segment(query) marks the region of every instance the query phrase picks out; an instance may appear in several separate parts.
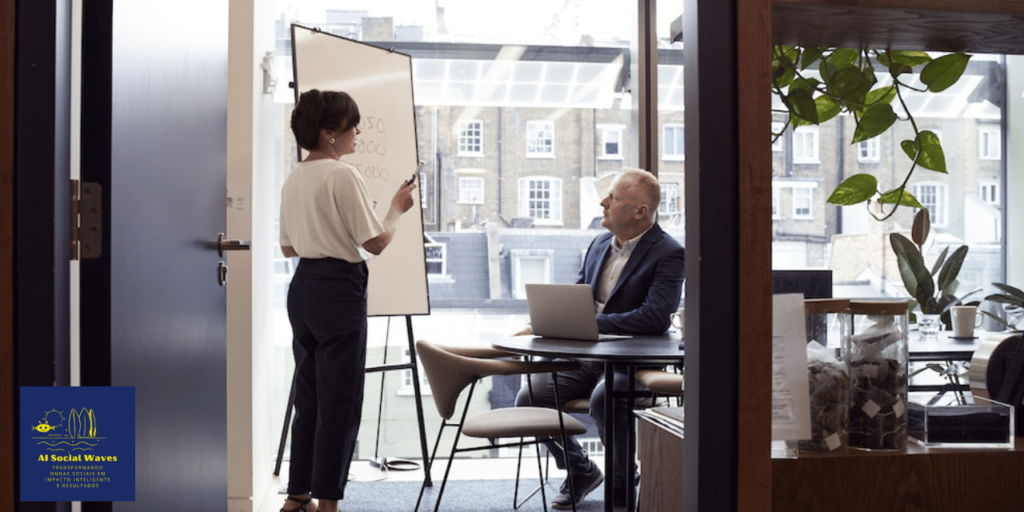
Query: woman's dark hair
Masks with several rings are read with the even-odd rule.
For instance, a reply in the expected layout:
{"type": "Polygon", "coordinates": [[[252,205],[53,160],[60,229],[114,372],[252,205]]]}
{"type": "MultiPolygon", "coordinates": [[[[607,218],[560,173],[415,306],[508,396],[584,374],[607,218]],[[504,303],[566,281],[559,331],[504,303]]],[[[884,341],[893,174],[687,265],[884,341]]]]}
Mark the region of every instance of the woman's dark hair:
{"type": "Polygon", "coordinates": [[[291,128],[298,144],[302,148],[310,151],[316,150],[319,144],[320,129],[344,131],[359,124],[360,118],[359,110],[355,102],[347,93],[338,91],[321,91],[316,89],[312,89],[301,94],[298,102],[292,112],[291,121],[291,128]]]}

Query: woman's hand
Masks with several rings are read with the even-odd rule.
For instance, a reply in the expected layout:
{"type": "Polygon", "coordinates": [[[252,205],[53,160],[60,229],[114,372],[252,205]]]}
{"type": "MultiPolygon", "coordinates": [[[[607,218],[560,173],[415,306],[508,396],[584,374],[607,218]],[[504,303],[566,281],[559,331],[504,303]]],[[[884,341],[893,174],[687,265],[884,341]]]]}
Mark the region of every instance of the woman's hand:
{"type": "Polygon", "coordinates": [[[412,195],[413,191],[418,187],[415,183],[410,184],[410,183],[403,181],[391,202],[391,207],[401,213],[404,213],[412,207],[414,203],[412,195]]]}

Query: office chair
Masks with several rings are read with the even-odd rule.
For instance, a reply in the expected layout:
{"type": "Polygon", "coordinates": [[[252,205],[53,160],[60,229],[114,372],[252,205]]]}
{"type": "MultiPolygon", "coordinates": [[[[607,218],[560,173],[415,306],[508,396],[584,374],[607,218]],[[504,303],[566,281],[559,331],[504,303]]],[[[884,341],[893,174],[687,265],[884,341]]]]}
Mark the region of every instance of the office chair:
{"type": "MultiPolygon", "coordinates": [[[[539,445],[542,439],[557,438],[564,445],[568,436],[586,432],[585,426],[573,417],[553,409],[536,407],[516,407],[490,410],[467,417],[475,385],[482,378],[493,375],[509,375],[566,371],[578,368],[578,363],[566,361],[522,361],[503,351],[487,348],[448,347],[418,339],[416,349],[430,385],[435,404],[442,420],[430,459],[425,467],[426,472],[431,470],[442,435],[446,428],[454,427],[457,431],[433,511],[438,512],[455,453],[530,445],[536,446],[539,470],[541,465],[539,445]],[[461,435],[490,440],[486,445],[459,448],[461,435]],[[450,421],[455,414],[459,396],[469,387],[461,415],[456,422],[450,421]],[[498,443],[503,439],[521,438],[519,442],[498,443]]],[[[414,510],[418,511],[426,485],[425,478],[414,510]]],[[[546,497],[541,489],[545,512],[547,510],[546,497]]],[[[519,507],[514,498],[514,509],[519,507]]]]}

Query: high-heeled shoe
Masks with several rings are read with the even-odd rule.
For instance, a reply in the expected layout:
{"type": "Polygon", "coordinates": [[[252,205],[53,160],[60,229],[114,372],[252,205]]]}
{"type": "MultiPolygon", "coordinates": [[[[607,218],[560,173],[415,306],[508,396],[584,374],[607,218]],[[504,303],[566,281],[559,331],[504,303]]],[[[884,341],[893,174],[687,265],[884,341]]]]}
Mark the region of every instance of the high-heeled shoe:
{"type": "Polygon", "coordinates": [[[286,511],[283,507],[280,512],[316,512],[317,508],[316,504],[312,503],[312,497],[303,498],[299,498],[288,496],[285,501],[294,501],[300,503],[299,507],[290,511],[286,511]]]}

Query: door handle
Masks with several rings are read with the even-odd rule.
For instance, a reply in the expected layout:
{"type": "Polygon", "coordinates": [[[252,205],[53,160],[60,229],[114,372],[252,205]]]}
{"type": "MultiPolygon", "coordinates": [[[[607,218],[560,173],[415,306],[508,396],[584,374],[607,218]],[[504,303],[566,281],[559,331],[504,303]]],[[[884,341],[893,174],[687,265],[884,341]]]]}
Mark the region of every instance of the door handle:
{"type": "Polygon", "coordinates": [[[223,257],[225,251],[234,250],[250,250],[250,242],[246,240],[239,240],[225,239],[225,233],[218,233],[218,253],[220,257],[223,257]]]}

